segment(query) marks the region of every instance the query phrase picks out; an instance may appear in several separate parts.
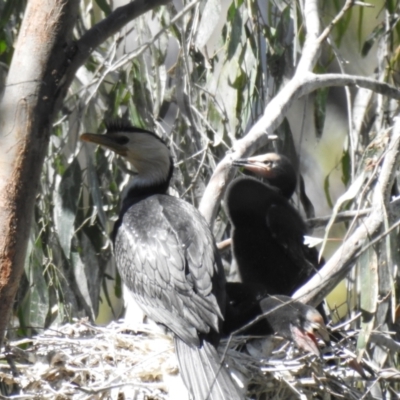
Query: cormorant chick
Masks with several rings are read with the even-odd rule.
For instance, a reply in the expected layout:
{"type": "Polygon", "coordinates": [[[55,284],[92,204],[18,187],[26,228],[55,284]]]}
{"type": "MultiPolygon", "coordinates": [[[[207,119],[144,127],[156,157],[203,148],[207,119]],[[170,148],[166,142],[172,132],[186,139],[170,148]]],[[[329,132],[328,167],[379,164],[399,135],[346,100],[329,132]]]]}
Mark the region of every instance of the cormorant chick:
{"type": "Polygon", "coordinates": [[[191,204],[166,194],[173,171],[173,163],[167,144],[152,132],[121,124],[109,126],[104,135],[86,133],[81,136],[81,140],[98,144],[109,149],[122,156],[132,164],[137,174],[128,185],[119,217],[114,229],[114,250],[117,267],[125,284],[148,317],[172,331],[180,369],[184,382],[194,400],[218,400],[243,398],[217,353],[216,347],[219,341],[226,300],[224,271],[209,227],[204,219],[191,204]]]}
{"type": "Polygon", "coordinates": [[[247,171],[254,175],[262,178],[263,182],[278,189],[283,196],[287,199],[290,199],[294,193],[297,183],[297,177],[296,172],[290,160],[286,156],[275,153],[267,153],[233,161],[233,166],[243,167],[245,172],[247,171]]]}
{"type": "Polygon", "coordinates": [[[304,236],[307,232],[306,224],[298,212],[288,201],[294,192],[296,185],[296,172],[287,157],[272,153],[262,155],[234,161],[234,165],[243,167],[247,170],[264,178],[264,183],[251,177],[244,177],[236,179],[228,186],[225,198],[225,203],[229,218],[232,224],[232,241],[233,251],[243,283],[255,283],[264,285],[269,295],[276,294],[292,295],[319,267],[317,250],[304,245],[304,236]]]}
{"type": "Polygon", "coordinates": [[[252,284],[245,284],[237,282],[228,282],[226,288],[229,301],[227,305],[226,317],[223,326],[223,333],[227,336],[242,328],[244,329],[239,333],[252,336],[261,336],[270,335],[276,333],[285,338],[294,342],[299,348],[320,356],[316,338],[320,338],[326,342],[329,342],[329,336],[322,315],[314,308],[310,306],[294,300],[290,297],[281,295],[268,296],[265,289],[262,285],[252,284]],[[258,318],[257,322],[252,323],[255,319],[263,314],[266,316],[262,318],[258,318]],[[244,328],[248,323],[250,326],[244,328]]]}

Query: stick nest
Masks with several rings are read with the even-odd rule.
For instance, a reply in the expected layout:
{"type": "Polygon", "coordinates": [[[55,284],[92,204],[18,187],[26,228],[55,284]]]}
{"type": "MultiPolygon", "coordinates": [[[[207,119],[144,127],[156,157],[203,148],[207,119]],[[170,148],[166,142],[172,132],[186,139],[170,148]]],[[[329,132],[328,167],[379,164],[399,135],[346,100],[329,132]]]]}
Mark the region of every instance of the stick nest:
{"type": "MultiPolygon", "coordinates": [[[[50,329],[30,339],[17,340],[7,343],[0,357],[0,393],[5,394],[1,398],[26,399],[168,399],[171,385],[176,385],[179,374],[178,366],[174,351],[172,338],[153,325],[143,324],[132,326],[122,322],[114,322],[106,327],[94,326],[85,319],[65,325],[56,330],[50,329]]],[[[334,347],[325,348],[321,357],[305,354],[283,339],[272,337],[266,342],[247,337],[235,337],[222,341],[219,349],[222,357],[229,366],[235,379],[247,389],[248,399],[327,399],[331,398],[360,399],[376,398],[377,393],[396,392],[400,376],[396,369],[381,369],[364,358],[359,364],[351,350],[355,345],[351,335],[347,334],[341,343],[335,343],[334,347]]]]}

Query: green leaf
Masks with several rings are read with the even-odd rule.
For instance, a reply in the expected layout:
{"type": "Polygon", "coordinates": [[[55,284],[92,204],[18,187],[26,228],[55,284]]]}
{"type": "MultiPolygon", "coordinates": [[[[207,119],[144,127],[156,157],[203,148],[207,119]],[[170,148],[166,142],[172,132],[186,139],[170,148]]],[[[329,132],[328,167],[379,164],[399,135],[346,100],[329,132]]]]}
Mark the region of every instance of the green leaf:
{"type": "Polygon", "coordinates": [[[364,16],[364,7],[359,7],[359,16],[357,30],[358,45],[360,46],[361,45],[363,28],[364,16]]]}
{"type": "MultiPolygon", "coordinates": [[[[337,34],[336,39],[336,44],[339,48],[342,40],[348,31],[348,28],[350,23],[352,19],[352,9],[351,9],[337,22],[336,26],[336,30],[337,34]]],[[[335,5],[337,9],[338,12],[342,7],[342,6],[341,2],[339,2],[335,1],[335,5]]]]}
{"type": "Polygon", "coordinates": [[[195,43],[198,48],[204,47],[209,39],[213,33],[219,21],[221,13],[221,0],[207,0],[204,7],[199,25],[196,36],[195,43]]]}
{"type": "Polygon", "coordinates": [[[49,311],[49,296],[48,285],[44,277],[42,244],[40,240],[36,241],[36,244],[32,234],[29,241],[27,255],[25,265],[25,271],[29,284],[29,291],[26,296],[22,306],[23,312],[23,323],[30,326],[45,327],[47,318],[49,311]]]}
{"type": "Polygon", "coordinates": [[[316,133],[317,138],[321,138],[323,133],[324,126],[326,114],[326,109],[327,99],[329,91],[329,88],[323,88],[317,90],[314,100],[314,118],[316,133]]]}
{"type": "Polygon", "coordinates": [[[208,113],[207,118],[211,126],[214,130],[213,143],[214,145],[218,145],[222,141],[224,132],[223,123],[223,116],[218,108],[215,104],[214,102],[210,102],[208,109],[208,113]]]}
{"type": "Polygon", "coordinates": [[[361,54],[364,58],[367,55],[377,40],[384,34],[385,28],[384,24],[382,23],[375,27],[374,29],[362,46],[361,54]]]}
{"type": "Polygon", "coordinates": [[[239,11],[237,8],[234,16],[234,20],[232,24],[232,28],[229,40],[227,56],[228,61],[229,60],[235,55],[237,47],[241,43],[241,39],[243,28],[243,23],[241,13],[240,9],[239,11]]]}
{"type": "Polygon", "coordinates": [[[120,275],[117,269],[116,274],[116,276],[115,281],[116,279],[115,289],[114,293],[117,298],[122,298],[122,280],[120,275]]]}
{"type": "Polygon", "coordinates": [[[71,247],[71,240],[74,234],[74,223],[77,210],[78,202],[82,181],[81,172],[78,160],[75,158],[66,170],[61,179],[61,181],[54,195],[54,219],[56,231],[58,235],[60,243],[66,257],[69,258],[69,255],[71,247]]]}
{"type": "Polygon", "coordinates": [[[396,10],[397,1],[393,0],[386,0],[385,3],[386,8],[389,13],[389,14],[393,14],[396,10]]]}
{"type": "Polygon", "coordinates": [[[86,311],[94,321],[98,312],[101,282],[100,277],[100,271],[95,252],[93,247],[90,241],[86,235],[82,233],[81,238],[81,243],[83,246],[82,252],[83,256],[80,255],[79,252],[73,251],[71,253],[71,259],[74,272],[75,282],[79,291],[79,295],[84,305],[86,311]]]}
{"type": "Polygon", "coordinates": [[[361,330],[357,342],[357,360],[360,362],[367,347],[372,330],[374,326],[376,309],[377,309],[379,288],[378,279],[378,258],[374,248],[371,247],[361,255],[358,261],[360,276],[361,289],[360,292],[360,308],[362,313],[361,330]]]}
{"type": "Polygon", "coordinates": [[[103,196],[101,192],[99,183],[96,171],[93,162],[92,158],[88,150],[88,146],[84,146],[87,161],[87,165],[88,181],[91,183],[89,188],[96,211],[100,222],[104,230],[107,231],[108,224],[107,222],[107,218],[104,212],[104,206],[102,198],[103,196]]]}
{"type": "Polygon", "coordinates": [[[99,7],[105,14],[107,17],[110,13],[111,14],[112,11],[109,5],[106,0],[95,0],[95,2],[99,7]]]}
{"type": "Polygon", "coordinates": [[[290,159],[295,161],[295,165],[298,165],[298,161],[297,156],[295,144],[293,138],[293,134],[291,130],[290,124],[287,118],[285,118],[281,124],[278,129],[278,134],[279,138],[278,143],[278,152],[287,155],[290,159]]]}
{"type": "Polygon", "coordinates": [[[43,268],[41,264],[37,262],[32,262],[31,272],[29,278],[31,282],[34,282],[30,289],[29,310],[29,321],[31,325],[41,327],[45,327],[45,323],[49,310],[49,295],[48,290],[47,283],[43,275],[43,268]]]}
{"type": "Polygon", "coordinates": [[[333,208],[333,203],[330,194],[330,181],[329,183],[330,174],[329,174],[325,177],[324,182],[324,191],[326,198],[327,201],[330,208],[333,208]]]}
{"type": "Polygon", "coordinates": [[[8,48],[7,44],[5,40],[0,40],[0,55],[1,55],[5,52],[6,52],[8,48]]]}
{"type": "Polygon", "coordinates": [[[342,181],[346,187],[349,183],[351,178],[351,161],[350,154],[348,150],[347,150],[343,152],[343,153],[341,161],[342,171],[342,181]]]}
{"type": "Polygon", "coordinates": [[[12,14],[17,7],[18,6],[18,2],[14,0],[9,0],[7,1],[6,1],[3,7],[2,6],[0,21],[0,30],[1,28],[2,30],[9,20],[12,14]]]}

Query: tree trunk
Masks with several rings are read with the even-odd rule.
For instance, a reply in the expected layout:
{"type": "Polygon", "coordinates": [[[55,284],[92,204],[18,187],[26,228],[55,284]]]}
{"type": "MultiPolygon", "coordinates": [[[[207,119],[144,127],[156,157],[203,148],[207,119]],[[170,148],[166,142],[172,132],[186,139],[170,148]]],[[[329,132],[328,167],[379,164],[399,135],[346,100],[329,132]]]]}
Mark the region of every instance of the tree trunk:
{"type": "Polygon", "coordinates": [[[1,342],[10,317],[10,313],[23,269],[38,183],[49,140],[52,119],[56,111],[55,99],[65,71],[68,66],[65,49],[70,48],[73,27],[78,10],[79,0],[29,0],[10,68],[0,106],[0,158],[1,162],[0,177],[0,337],[1,342]]]}

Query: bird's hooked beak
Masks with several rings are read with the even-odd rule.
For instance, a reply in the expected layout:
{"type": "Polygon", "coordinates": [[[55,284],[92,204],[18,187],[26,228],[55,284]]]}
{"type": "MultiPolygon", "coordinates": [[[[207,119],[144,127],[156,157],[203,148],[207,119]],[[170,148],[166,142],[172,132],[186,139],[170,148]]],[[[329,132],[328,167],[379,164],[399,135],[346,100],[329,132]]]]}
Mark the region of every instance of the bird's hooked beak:
{"type": "Polygon", "coordinates": [[[99,135],[101,134],[83,133],[80,138],[81,140],[87,142],[94,143],[107,148],[122,156],[127,156],[127,147],[122,144],[118,142],[118,137],[113,136],[109,134],[99,135]]]}
{"type": "Polygon", "coordinates": [[[253,156],[253,157],[238,159],[233,161],[231,165],[238,167],[242,167],[246,170],[254,173],[257,175],[265,176],[267,177],[274,173],[274,164],[271,162],[266,162],[265,157],[261,158],[260,156],[253,156]]]}
{"type": "Polygon", "coordinates": [[[312,334],[326,343],[330,343],[330,337],[327,329],[324,322],[322,320],[318,322],[310,322],[306,328],[305,329],[308,334],[312,334]]]}
{"type": "Polygon", "coordinates": [[[258,160],[257,160],[252,157],[248,157],[250,158],[243,158],[235,160],[231,163],[235,166],[240,167],[245,167],[247,168],[255,165],[262,166],[263,166],[263,163],[258,160]]]}
{"type": "Polygon", "coordinates": [[[317,339],[320,339],[327,343],[330,341],[329,334],[321,316],[319,315],[313,315],[308,317],[302,329],[298,327],[292,326],[291,328],[293,339],[299,348],[312,353],[320,357],[320,352],[317,339]]]}

